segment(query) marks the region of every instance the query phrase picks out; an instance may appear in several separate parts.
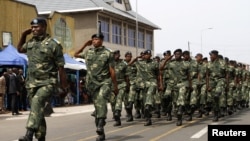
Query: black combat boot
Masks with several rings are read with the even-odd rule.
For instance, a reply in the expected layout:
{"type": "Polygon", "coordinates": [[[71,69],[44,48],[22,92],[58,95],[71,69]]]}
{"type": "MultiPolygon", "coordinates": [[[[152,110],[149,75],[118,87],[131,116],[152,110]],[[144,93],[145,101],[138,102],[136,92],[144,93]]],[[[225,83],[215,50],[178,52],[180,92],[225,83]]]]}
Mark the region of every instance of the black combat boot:
{"type": "Polygon", "coordinates": [[[127,109],[127,115],[128,113],[127,118],[127,120],[125,121],[129,122],[133,121],[133,120],[132,107],[131,109],[127,109]]]}
{"type": "Polygon", "coordinates": [[[221,107],[221,111],[220,114],[221,112],[220,117],[222,117],[226,116],[226,107],[221,107]]]}
{"type": "Polygon", "coordinates": [[[228,115],[232,115],[233,113],[233,106],[229,106],[228,109],[228,115]]]}
{"type": "Polygon", "coordinates": [[[217,122],[219,118],[218,116],[219,112],[218,111],[214,111],[214,113],[213,122],[217,122]]]}
{"type": "Polygon", "coordinates": [[[96,138],[96,141],[101,141],[105,140],[105,138],[104,127],[106,123],[104,118],[100,118],[96,121],[98,121],[97,128],[97,130],[96,131],[99,136],[96,138]]]}
{"type": "Polygon", "coordinates": [[[98,135],[98,138],[97,136],[96,141],[104,141],[105,139],[105,134],[101,134],[103,135],[98,135]]]}
{"type": "Polygon", "coordinates": [[[242,108],[239,100],[237,103],[237,109],[239,110],[243,109],[242,108]]]}
{"type": "Polygon", "coordinates": [[[172,121],[172,117],[171,110],[167,112],[167,116],[166,120],[168,121],[172,121]]]}
{"type": "Polygon", "coordinates": [[[37,140],[40,141],[45,141],[45,137],[41,137],[37,140]]]}
{"type": "Polygon", "coordinates": [[[154,105],[156,106],[156,112],[155,110],[156,118],[161,118],[161,111],[160,113],[161,105],[159,104],[154,105]]]}
{"type": "Polygon", "coordinates": [[[127,106],[124,108],[128,109],[132,109],[133,107],[133,102],[129,102],[127,106]]]}
{"type": "Polygon", "coordinates": [[[91,114],[91,116],[95,117],[96,113],[94,110],[91,114]]]}
{"type": "Polygon", "coordinates": [[[32,141],[33,140],[34,130],[32,129],[27,129],[25,136],[20,137],[18,140],[19,141],[32,141]]]}
{"type": "Polygon", "coordinates": [[[196,118],[202,118],[202,117],[204,110],[204,105],[200,105],[199,111],[198,112],[198,116],[197,114],[196,118]]]}
{"type": "Polygon", "coordinates": [[[141,114],[140,110],[137,109],[135,115],[136,120],[137,119],[141,118],[141,114]]]}
{"type": "Polygon", "coordinates": [[[151,117],[152,117],[151,113],[151,109],[152,109],[151,105],[146,105],[145,108],[144,113],[146,120],[146,124],[145,122],[144,126],[148,126],[152,125],[151,117]]]}
{"type": "Polygon", "coordinates": [[[183,110],[183,106],[179,106],[178,108],[177,117],[177,121],[176,125],[179,126],[183,125],[182,124],[182,118],[183,110]]]}
{"type": "Polygon", "coordinates": [[[190,111],[188,113],[188,117],[187,115],[186,121],[192,121],[192,117],[195,110],[196,110],[196,106],[195,105],[191,105],[190,107],[190,111]]]}
{"type": "Polygon", "coordinates": [[[121,111],[120,110],[116,110],[114,114],[115,122],[116,123],[112,126],[121,126],[121,118],[120,120],[121,115],[121,111]]]}

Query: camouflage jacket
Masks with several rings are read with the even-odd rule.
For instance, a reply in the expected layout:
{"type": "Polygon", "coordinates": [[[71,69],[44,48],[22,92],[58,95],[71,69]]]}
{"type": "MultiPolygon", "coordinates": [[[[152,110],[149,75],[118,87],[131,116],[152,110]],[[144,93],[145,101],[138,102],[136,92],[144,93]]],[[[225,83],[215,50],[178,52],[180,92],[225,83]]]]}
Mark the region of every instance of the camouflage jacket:
{"type": "Polygon", "coordinates": [[[137,61],[135,64],[137,68],[137,70],[141,70],[139,72],[140,77],[141,75],[142,81],[146,87],[151,86],[157,86],[157,82],[159,73],[159,63],[151,59],[149,60],[137,61]]]}
{"type": "Polygon", "coordinates": [[[109,69],[109,67],[114,67],[114,59],[113,54],[110,50],[103,46],[101,47],[95,48],[91,48],[85,52],[81,53],[80,56],[85,59],[87,67],[86,86],[87,84],[88,89],[94,87],[99,87],[104,84],[110,84],[111,86],[111,75],[109,69]]]}
{"type": "Polygon", "coordinates": [[[225,79],[226,75],[226,63],[223,61],[219,59],[216,60],[212,62],[210,60],[208,63],[208,67],[207,71],[209,75],[209,79],[215,81],[219,79],[225,79]]]}
{"type": "Polygon", "coordinates": [[[124,60],[120,59],[116,61],[115,62],[115,68],[114,66],[115,70],[116,78],[118,86],[119,87],[125,87],[126,85],[126,79],[125,79],[127,75],[126,74],[127,68],[127,64],[124,60]],[[123,85],[121,86],[118,85],[123,85]]]}
{"type": "Polygon", "coordinates": [[[129,83],[131,84],[135,84],[136,82],[136,78],[137,70],[135,65],[133,64],[128,66],[127,67],[126,75],[129,77],[129,83]]]}
{"type": "Polygon", "coordinates": [[[179,61],[174,60],[169,63],[169,75],[170,79],[169,82],[173,84],[182,83],[184,81],[188,81],[188,77],[190,73],[190,64],[182,60],[180,61],[179,61]]]}
{"type": "Polygon", "coordinates": [[[58,82],[58,67],[60,66],[64,66],[65,62],[63,55],[63,49],[59,42],[57,40],[53,39],[47,34],[46,36],[36,37],[31,38],[29,41],[24,44],[22,48],[27,52],[28,62],[29,62],[28,67],[28,69],[26,81],[26,87],[29,88],[42,86],[50,84],[57,84],[58,82]]]}

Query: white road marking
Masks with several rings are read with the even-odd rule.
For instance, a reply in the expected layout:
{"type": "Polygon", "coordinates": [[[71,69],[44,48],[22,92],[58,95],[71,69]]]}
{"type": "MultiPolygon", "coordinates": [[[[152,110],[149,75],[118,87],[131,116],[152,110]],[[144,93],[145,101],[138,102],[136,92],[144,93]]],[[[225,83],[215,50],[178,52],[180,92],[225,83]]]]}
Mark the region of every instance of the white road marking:
{"type": "MultiPolygon", "coordinates": [[[[196,139],[201,137],[202,136],[207,133],[208,129],[207,127],[206,127],[202,129],[196,133],[192,136],[189,138],[191,138],[195,139],[196,137],[196,139]]],[[[211,123],[211,125],[215,125],[220,124],[218,122],[216,123],[211,123]]]]}

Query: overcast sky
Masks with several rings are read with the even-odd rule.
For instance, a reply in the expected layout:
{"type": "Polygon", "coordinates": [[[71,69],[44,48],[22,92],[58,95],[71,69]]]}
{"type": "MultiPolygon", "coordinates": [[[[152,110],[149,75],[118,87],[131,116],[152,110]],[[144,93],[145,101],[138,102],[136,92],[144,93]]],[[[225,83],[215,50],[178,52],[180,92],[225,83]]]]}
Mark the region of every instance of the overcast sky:
{"type": "Polygon", "coordinates": [[[141,15],[160,27],[160,30],[155,30],[154,44],[155,46],[155,55],[171,49],[172,53],[175,49],[180,48],[183,50],[188,50],[188,42],[190,42],[190,50],[193,56],[194,55],[201,52],[205,57],[209,57],[208,53],[212,50],[218,50],[224,57],[228,57],[229,59],[250,64],[250,0],[134,0],[130,0],[133,11],[136,11],[136,1],[137,1],[137,12],[141,15]]]}

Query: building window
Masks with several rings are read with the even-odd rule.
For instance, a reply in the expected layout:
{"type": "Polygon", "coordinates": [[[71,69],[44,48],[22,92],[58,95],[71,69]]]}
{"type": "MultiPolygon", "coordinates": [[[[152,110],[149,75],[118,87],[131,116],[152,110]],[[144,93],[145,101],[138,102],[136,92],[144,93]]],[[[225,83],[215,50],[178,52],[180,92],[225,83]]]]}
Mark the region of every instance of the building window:
{"type": "Polygon", "coordinates": [[[117,3],[122,4],[122,0],[116,0],[117,3]]]}
{"type": "Polygon", "coordinates": [[[144,31],[143,30],[139,30],[138,35],[138,48],[144,48],[144,31]]]}
{"type": "Polygon", "coordinates": [[[101,22],[101,32],[103,33],[104,37],[104,41],[109,42],[110,41],[110,37],[108,36],[110,35],[109,30],[109,24],[110,26],[109,22],[109,18],[101,17],[99,17],[99,19],[101,22]]]}
{"type": "Polygon", "coordinates": [[[152,32],[147,32],[146,35],[146,49],[148,49],[152,50],[153,48],[153,36],[152,32]]]}
{"type": "Polygon", "coordinates": [[[121,42],[121,38],[122,32],[121,23],[116,21],[112,21],[112,43],[119,44],[123,43],[121,42]]]}
{"type": "Polygon", "coordinates": [[[128,45],[133,47],[137,46],[135,45],[136,41],[135,43],[135,38],[136,32],[134,27],[130,26],[128,28],[128,45]]]}
{"type": "Polygon", "coordinates": [[[127,43],[127,27],[125,23],[123,26],[123,43],[126,47],[127,43]]]}

